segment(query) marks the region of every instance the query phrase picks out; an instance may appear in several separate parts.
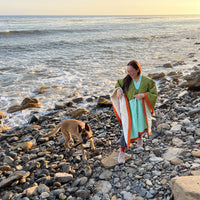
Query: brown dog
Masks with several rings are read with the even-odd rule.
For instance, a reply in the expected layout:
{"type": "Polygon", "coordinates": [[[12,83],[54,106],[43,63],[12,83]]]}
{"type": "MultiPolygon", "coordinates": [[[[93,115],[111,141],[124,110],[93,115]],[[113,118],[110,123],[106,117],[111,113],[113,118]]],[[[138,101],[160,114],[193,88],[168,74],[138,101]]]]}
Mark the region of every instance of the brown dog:
{"type": "Polygon", "coordinates": [[[89,124],[73,119],[68,119],[64,121],[60,123],[59,123],[53,131],[46,135],[43,135],[43,137],[49,137],[57,133],[61,128],[61,131],[65,139],[64,147],[65,146],[71,148],[74,143],[72,136],[72,135],[76,136],[79,142],[81,142],[81,148],[84,161],[85,160],[87,159],[85,154],[84,149],[82,144],[86,144],[88,140],[89,142],[90,140],[90,148],[91,146],[92,150],[96,150],[95,149],[94,143],[92,137],[92,132],[90,127],[89,124]],[[73,144],[69,145],[70,141],[73,144]]]}

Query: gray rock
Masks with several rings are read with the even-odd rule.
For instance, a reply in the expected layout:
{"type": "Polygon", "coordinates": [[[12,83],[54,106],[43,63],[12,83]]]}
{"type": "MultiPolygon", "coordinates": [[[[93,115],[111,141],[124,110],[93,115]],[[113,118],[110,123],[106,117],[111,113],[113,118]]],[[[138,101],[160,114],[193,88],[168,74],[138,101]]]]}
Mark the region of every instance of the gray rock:
{"type": "Polygon", "coordinates": [[[3,161],[3,162],[8,164],[11,165],[14,163],[14,159],[12,157],[8,156],[6,156],[3,161]]]}
{"type": "Polygon", "coordinates": [[[96,188],[97,192],[102,193],[103,194],[104,193],[108,193],[112,188],[112,184],[111,186],[110,182],[106,181],[98,181],[96,184],[96,188]]]}
{"type": "Polygon", "coordinates": [[[86,177],[81,177],[79,180],[79,185],[81,185],[81,186],[86,184],[88,180],[88,178],[86,177]]]}
{"type": "Polygon", "coordinates": [[[40,195],[41,200],[42,199],[46,199],[50,196],[49,192],[42,192],[40,195]]]}
{"type": "Polygon", "coordinates": [[[52,191],[55,196],[59,196],[60,194],[65,192],[65,189],[57,189],[52,191]]]}
{"type": "Polygon", "coordinates": [[[180,124],[173,126],[170,130],[171,132],[176,133],[176,134],[181,132],[182,125],[178,125],[180,124]]]}
{"type": "Polygon", "coordinates": [[[164,153],[163,158],[167,160],[167,161],[171,161],[173,159],[177,157],[184,152],[184,150],[180,148],[168,147],[168,149],[166,153],[164,153]]]}
{"type": "Polygon", "coordinates": [[[123,191],[119,193],[124,197],[122,198],[125,200],[135,200],[135,196],[131,193],[126,191],[123,191]]]}
{"type": "Polygon", "coordinates": [[[66,183],[72,180],[73,179],[73,175],[72,174],[64,173],[57,173],[54,175],[54,179],[57,181],[61,182],[62,183],[66,183]]]}
{"type": "Polygon", "coordinates": [[[50,191],[49,187],[48,187],[44,184],[40,184],[38,187],[38,193],[41,194],[45,192],[49,193],[50,191]]]}
{"type": "Polygon", "coordinates": [[[22,172],[17,172],[9,176],[8,178],[4,179],[0,182],[0,188],[8,187],[9,186],[15,181],[20,179],[24,176],[26,176],[26,172],[24,173],[23,174],[23,170],[22,172]]]}
{"type": "Polygon", "coordinates": [[[111,177],[113,173],[109,170],[106,170],[104,171],[100,174],[99,178],[105,180],[109,180],[111,177]]]}
{"type": "Polygon", "coordinates": [[[180,139],[175,137],[175,138],[172,139],[172,142],[175,146],[180,147],[183,143],[184,142],[180,139]]]}
{"type": "Polygon", "coordinates": [[[90,196],[90,191],[88,190],[79,190],[75,192],[75,195],[78,197],[80,197],[84,199],[88,199],[90,196]]]}
{"type": "Polygon", "coordinates": [[[187,133],[192,132],[194,133],[196,128],[194,127],[187,127],[186,130],[187,133]]]}
{"type": "Polygon", "coordinates": [[[160,157],[153,157],[149,158],[149,161],[152,162],[157,162],[155,163],[159,162],[162,162],[164,159],[160,157]]]}

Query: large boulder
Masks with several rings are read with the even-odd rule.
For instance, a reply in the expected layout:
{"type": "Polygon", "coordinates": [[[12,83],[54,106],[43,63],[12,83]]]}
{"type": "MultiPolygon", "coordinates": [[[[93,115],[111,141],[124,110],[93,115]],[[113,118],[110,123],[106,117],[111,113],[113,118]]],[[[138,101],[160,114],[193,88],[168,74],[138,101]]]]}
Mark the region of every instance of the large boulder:
{"type": "Polygon", "coordinates": [[[174,195],[174,200],[199,200],[200,198],[200,176],[186,176],[182,177],[177,177],[173,178],[170,182],[170,187],[172,191],[173,197],[174,195]]]}
{"type": "Polygon", "coordinates": [[[184,86],[190,88],[188,89],[196,90],[200,90],[200,68],[196,68],[195,71],[190,74],[185,76],[184,79],[186,80],[186,84],[185,82],[184,86]]]}

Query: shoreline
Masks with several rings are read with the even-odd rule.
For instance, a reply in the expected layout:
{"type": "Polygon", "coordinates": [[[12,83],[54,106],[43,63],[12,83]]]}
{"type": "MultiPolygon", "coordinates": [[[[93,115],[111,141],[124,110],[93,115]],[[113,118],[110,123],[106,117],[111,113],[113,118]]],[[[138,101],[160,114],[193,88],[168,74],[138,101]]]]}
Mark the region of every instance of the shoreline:
{"type": "MultiPolygon", "coordinates": [[[[63,138],[60,133],[48,139],[42,138],[42,134],[46,133],[52,130],[62,119],[71,118],[73,111],[80,107],[75,104],[66,104],[70,102],[58,102],[57,109],[52,110],[46,115],[35,116],[33,112],[30,123],[25,124],[21,127],[15,127],[0,134],[1,147],[0,152],[0,196],[9,195],[13,199],[67,199],[71,200],[80,199],[108,199],[112,200],[119,199],[134,199],[138,200],[155,199],[170,199],[172,195],[170,184],[171,178],[185,176],[200,175],[200,155],[194,152],[198,152],[200,141],[200,121],[199,117],[200,109],[200,94],[199,90],[191,90],[184,86],[181,73],[172,73],[169,78],[164,76],[158,79],[160,83],[158,100],[156,104],[152,128],[152,134],[149,139],[144,135],[144,151],[138,154],[134,143],[127,149],[126,153],[131,155],[131,159],[123,165],[114,165],[111,169],[107,169],[102,163],[102,160],[114,152],[119,150],[119,140],[121,133],[121,129],[113,110],[109,104],[109,95],[102,97],[104,105],[98,106],[94,106],[88,111],[84,110],[83,114],[73,117],[73,118],[89,123],[93,131],[96,150],[92,152],[87,144],[85,149],[88,159],[88,164],[83,163],[80,152],[75,149],[68,152],[63,145],[63,138]],[[106,186],[104,191],[102,191],[102,186],[106,186]],[[173,157],[169,157],[171,150],[173,157]],[[63,174],[61,179],[58,173],[63,174]],[[179,151],[175,153],[178,148],[179,151]]],[[[194,68],[195,73],[188,80],[194,80],[194,77],[200,78],[200,68],[194,68]]]]}
{"type": "MultiPolygon", "coordinates": [[[[7,106],[7,110],[4,109],[0,111],[1,112],[8,116],[5,123],[9,126],[13,127],[12,123],[21,126],[29,121],[29,116],[33,113],[41,113],[46,114],[55,108],[56,104],[63,102],[72,101],[77,98],[82,98],[82,101],[78,102],[74,102],[74,106],[80,106],[90,110],[97,104],[97,99],[101,96],[108,95],[112,92],[112,88],[110,88],[110,92],[108,94],[108,89],[101,93],[98,85],[96,89],[92,87],[92,93],[88,91],[88,86],[85,91],[83,91],[79,94],[80,90],[77,93],[75,89],[70,95],[68,88],[63,88],[58,85],[54,85],[52,86],[42,86],[33,90],[29,96],[24,96],[24,99],[28,97],[29,98],[36,98],[39,102],[41,99],[42,106],[31,110],[25,109],[21,112],[7,113],[8,108],[14,105],[19,105],[23,100],[22,94],[20,99],[10,101],[10,106],[7,106]],[[58,99],[53,99],[51,103],[49,101],[54,95],[58,95],[58,99]],[[66,95],[65,97],[61,95],[62,93],[66,95]],[[8,122],[8,118],[11,119],[10,122],[8,122]],[[12,119],[16,119],[16,123],[12,119]]],[[[160,81],[164,76],[168,80],[173,80],[174,76],[182,81],[185,79],[183,77],[193,72],[195,67],[191,67],[183,70],[181,66],[186,64],[183,62],[179,62],[173,63],[170,62],[163,64],[162,69],[159,69],[157,73],[154,69],[154,73],[145,73],[145,75],[150,77],[156,81],[157,86],[159,91],[160,85],[160,81]],[[177,67],[178,64],[178,69],[177,67]]],[[[199,66],[198,62],[193,62],[193,66],[197,65],[197,67],[199,66]]]]}

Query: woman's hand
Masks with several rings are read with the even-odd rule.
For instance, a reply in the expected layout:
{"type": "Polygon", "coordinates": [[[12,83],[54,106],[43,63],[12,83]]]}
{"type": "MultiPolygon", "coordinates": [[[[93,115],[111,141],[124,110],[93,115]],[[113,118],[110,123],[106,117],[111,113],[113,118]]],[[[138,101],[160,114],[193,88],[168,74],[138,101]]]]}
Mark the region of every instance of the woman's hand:
{"type": "Polygon", "coordinates": [[[139,100],[145,97],[146,96],[142,93],[138,94],[134,96],[137,100],[139,100]]]}
{"type": "Polygon", "coordinates": [[[123,91],[121,89],[117,89],[117,96],[120,100],[121,99],[123,95],[123,91]]]}

